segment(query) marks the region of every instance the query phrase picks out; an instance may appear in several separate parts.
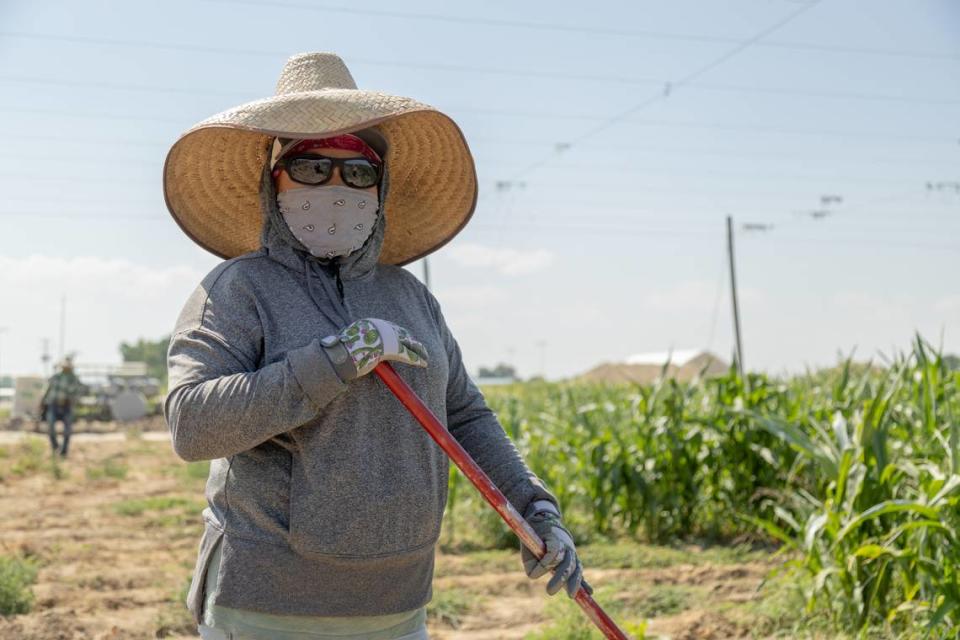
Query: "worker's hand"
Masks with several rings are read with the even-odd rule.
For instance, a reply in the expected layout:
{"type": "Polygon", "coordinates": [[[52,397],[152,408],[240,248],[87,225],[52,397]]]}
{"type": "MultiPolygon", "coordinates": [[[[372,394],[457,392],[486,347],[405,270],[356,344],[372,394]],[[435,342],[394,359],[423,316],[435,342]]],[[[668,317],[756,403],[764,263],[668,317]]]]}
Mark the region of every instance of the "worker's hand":
{"type": "Polygon", "coordinates": [[[524,517],[544,542],[546,547],[546,554],[539,560],[525,546],[521,546],[521,554],[524,568],[530,579],[537,579],[551,570],[554,574],[546,585],[546,592],[552,596],[564,587],[569,597],[573,598],[582,584],[587,593],[592,593],[592,589],[583,579],[581,562],[577,555],[572,534],[563,526],[559,511],[551,502],[544,500],[537,500],[528,507],[524,517]]]}
{"type": "Polygon", "coordinates": [[[426,367],[428,354],[423,344],[413,338],[406,329],[386,320],[374,318],[364,318],[351,323],[337,334],[325,337],[321,341],[338,372],[344,380],[351,380],[369,373],[383,360],[396,361],[419,367],[426,367]]]}

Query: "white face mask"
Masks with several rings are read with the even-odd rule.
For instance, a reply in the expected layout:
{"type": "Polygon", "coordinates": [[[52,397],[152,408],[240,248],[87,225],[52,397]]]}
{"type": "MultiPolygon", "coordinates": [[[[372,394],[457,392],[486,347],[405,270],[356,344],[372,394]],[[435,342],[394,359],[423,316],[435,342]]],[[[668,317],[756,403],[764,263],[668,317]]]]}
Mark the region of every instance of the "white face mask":
{"type": "Polygon", "coordinates": [[[325,258],[344,256],[361,247],[372,232],[378,214],[379,204],[376,194],[344,186],[319,186],[291,189],[278,194],[277,203],[286,223],[295,237],[316,257],[325,258]]]}

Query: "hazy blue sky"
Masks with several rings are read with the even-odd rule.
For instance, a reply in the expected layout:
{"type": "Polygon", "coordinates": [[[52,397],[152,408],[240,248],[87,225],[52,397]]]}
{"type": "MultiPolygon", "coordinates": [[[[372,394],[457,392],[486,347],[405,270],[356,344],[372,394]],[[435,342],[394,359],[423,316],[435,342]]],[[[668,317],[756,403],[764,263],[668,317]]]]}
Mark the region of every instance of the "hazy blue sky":
{"type": "Polygon", "coordinates": [[[746,365],[774,372],[834,363],[838,349],[864,357],[908,346],[914,331],[960,352],[960,193],[948,187],[960,180],[960,3],[955,1],[777,0],[637,2],[195,2],[35,2],[0,0],[0,253],[0,371],[39,372],[41,340],[48,336],[57,355],[60,295],[67,294],[66,348],[88,362],[118,361],[118,342],[169,333],[187,295],[219,260],[193,245],[166,213],[161,190],[162,162],[176,136],[200,120],[233,105],[270,95],[287,55],[324,49],[343,56],[360,86],[418,98],[447,112],[461,125],[479,164],[481,199],[471,225],[430,260],[434,288],[471,368],[510,359],[524,375],[564,376],[638,352],[707,347],[727,359],[733,346],[725,255],[725,214],[735,217],[746,365]],[[824,195],[843,196],[826,218],[812,218],[824,195]],[[744,222],[774,225],[766,232],[744,231],[744,222]]]}

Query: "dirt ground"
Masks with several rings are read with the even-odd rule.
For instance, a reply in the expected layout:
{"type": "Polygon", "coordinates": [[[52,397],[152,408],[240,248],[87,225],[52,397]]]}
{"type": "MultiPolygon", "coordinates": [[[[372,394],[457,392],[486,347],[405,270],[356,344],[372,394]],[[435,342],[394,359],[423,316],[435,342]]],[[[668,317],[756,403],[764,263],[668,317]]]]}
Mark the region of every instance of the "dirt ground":
{"type": "MultiPolygon", "coordinates": [[[[134,433],[132,437],[87,437],[74,441],[69,460],[53,465],[44,439],[6,438],[0,448],[0,555],[29,558],[39,569],[32,612],[0,619],[0,638],[40,640],[174,638],[198,637],[182,603],[198,542],[206,463],[185,464],[174,456],[167,441],[134,433]]],[[[773,565],[762,552],[661,548],[629,543],[583,546],[581,552],[598,601],[637,636],[646,623],[646,637],[706,640],[765,636],[771,620],[759,613],[763,604],[758,586],[773,565]]],[[[546,597],[542,581],[532,582],[522,573],[516,550],[452,554],[439,551],[429,626],[432,639],[477,640],[537,638],[580,638],[581,613],[565,596],[546,597]]]]}

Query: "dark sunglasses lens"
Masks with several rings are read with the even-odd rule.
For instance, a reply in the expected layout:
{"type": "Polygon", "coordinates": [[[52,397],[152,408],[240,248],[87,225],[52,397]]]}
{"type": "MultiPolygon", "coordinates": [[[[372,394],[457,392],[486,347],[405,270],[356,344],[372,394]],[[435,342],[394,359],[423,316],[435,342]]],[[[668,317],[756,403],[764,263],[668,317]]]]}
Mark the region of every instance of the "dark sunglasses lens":
{"type": "Polygon", "coordinates": [[[376,185],[378,180],[378,169],[374,164],[367,160],[363,159],[352,159],[345,160],[341,167],[343,181],[350,186],[358,188],[368,188],[376,185]]]}
{"type": "Polygon", "coordinates": [[[288,173],[292,179],[298,182],[308,184],[320,184],[330,179],[332,168],[332,160],[325,158],[296,158],[287,163],[287,169],[288,173]]]}

